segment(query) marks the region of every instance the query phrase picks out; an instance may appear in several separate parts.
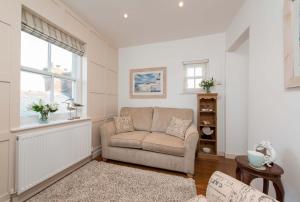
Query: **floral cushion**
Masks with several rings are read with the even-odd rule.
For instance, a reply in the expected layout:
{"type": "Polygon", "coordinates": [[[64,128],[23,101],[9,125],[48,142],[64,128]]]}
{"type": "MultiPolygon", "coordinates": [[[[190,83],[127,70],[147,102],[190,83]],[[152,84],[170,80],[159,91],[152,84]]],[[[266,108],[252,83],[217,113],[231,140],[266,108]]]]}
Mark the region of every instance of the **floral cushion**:
{"type": "Polygon", "coordinates": [[[192,121],[193,120],[184,120],[179,118],[173,117],[172,118],[170,122],[168,128],[167,126],[166,134],[167,134],[178,137],[182,139],[186,138],[185,137],[185,133],[188,128],[190,125],[192,121]]]}
{"type": "Polygon", "coordinates": [[[123,133],[135,131],[134,130],[133,122],[131,116],[123,116],[121,117],[114,117],[114,121],[116,129],[116,133],[118,134],[119,133],[123,133]]]}

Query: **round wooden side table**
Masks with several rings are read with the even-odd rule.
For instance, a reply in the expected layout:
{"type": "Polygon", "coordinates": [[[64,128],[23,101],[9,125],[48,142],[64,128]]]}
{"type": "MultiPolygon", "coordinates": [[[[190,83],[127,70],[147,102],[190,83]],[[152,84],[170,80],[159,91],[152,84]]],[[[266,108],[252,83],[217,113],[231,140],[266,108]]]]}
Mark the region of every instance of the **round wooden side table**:
{"type": "Polygon", "coordinates": [[[235,158],[236,164],[237,162],[236,175],[237,179],[248,185],[250,185],[251,181],[256,178],[263,178],[263,193],[268,194],[269,188],[269,181],[271,181],[272,182],[276,192],[276,199],[279,201],[283,202],[284,200],[284,190],[283,185],[281,180],[281,176],[284,172],[284,170],[278,165],[274,163],[272,167],[268,167],[264,170],[259,170],[254,168],[249,164],[247,156],[238,156],[235,158]]]}

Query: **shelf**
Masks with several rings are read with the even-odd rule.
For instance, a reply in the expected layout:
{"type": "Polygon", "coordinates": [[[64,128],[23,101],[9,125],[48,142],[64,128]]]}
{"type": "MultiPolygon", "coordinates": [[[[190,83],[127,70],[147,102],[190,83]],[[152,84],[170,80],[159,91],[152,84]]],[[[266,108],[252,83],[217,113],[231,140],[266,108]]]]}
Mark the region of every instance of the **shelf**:
{"type": "Polygon", "coordinates": [[[200,113],[215,113],[215,111],[200,111],[200,113]]]}
{"type": "Polygon", "coordinates": [[[207,125],[201,124],[198,126],[203,127],[216,127],[216,125],[214,124],[209,124],[207,125]]]}
{"type": "Polygon", "coordinates": [[[208,158],[215,159],[219,158],[217,154],[217,149],[218,151],[217,144],[217,111],[217,98],[218,94],[214,93],[210,93],[208,94],[198,94],[198,99],[197,103],[198,105],[198,109],[197,113],[198,117],[197,125],[200,136],[198,144],[198,158],[208,158]],[[205,127],[210,127],[213,132],[211,136],[205,136],[202,130],[205,127]],[[210,153],[206,153],[201,150],[205,147],[210,148],[211,152],[210,153]],[[208,123],[209,124],[204,124],[204,123],[208,123]]]}
{"type": "Polygon", "coordinates": [[[199,151],[197,155],[197,158],[204,159],[210,159],[217,160],[221,157],[217,155],[218,154],[212,153],[206,153],[199,151]]]}
{"type": "Polygon", "coordinates": [[[205,155],[216,155],[216,153],[214,152],[208,153],[202,152],[204,151],[199,151],[198,154],[205,155]]]}
{"type": "Polygon", "coordinates": [[[216,142],[216,140],[212,139],[206,139],[200,138],[200,141],[207,142],[216,142]]]}

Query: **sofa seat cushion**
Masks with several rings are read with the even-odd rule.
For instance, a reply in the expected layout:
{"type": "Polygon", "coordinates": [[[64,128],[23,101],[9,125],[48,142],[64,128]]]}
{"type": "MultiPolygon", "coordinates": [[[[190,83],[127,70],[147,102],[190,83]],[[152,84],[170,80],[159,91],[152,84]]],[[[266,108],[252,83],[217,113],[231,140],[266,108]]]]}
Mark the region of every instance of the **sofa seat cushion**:
{"type": "Polygon", "coordinates": [[[148,134],[143,141],[142,145],[142,149],[145,150],[154,152],[161,153],[178,156],[184,156],[185,149],[184,146],[184,141],[181,139],[177,137],[165,134],[165,133],[154,132],[149,134],[148,134]]]}
{"type": "Polygon", "coordinates": [[[150,133],[149,132],[143,131],[132,131],[134,132],[122,133],[111,136],[110,145],[114,147],[119,147],[132,148],[141,149],[142,147],[142,143],[146,135],[150,133]]]}

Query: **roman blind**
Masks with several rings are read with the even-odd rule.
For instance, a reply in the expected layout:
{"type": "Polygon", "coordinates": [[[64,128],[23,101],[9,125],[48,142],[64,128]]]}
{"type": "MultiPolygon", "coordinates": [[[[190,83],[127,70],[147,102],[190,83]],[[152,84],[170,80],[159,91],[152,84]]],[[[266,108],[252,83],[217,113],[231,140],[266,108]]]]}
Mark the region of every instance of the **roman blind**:
{"type": "Polygon", "coordinates": [[[24,7],[22,9],[22,31],[26,32],[44,40],[45,40],[60,47],[70,51],[81,56],[83,56],[85,51],[84,48],[84,43],[81,41],[63,31],[55,26],[51,24],[41,17],[34,13],[30,10],[24,7]]]}

